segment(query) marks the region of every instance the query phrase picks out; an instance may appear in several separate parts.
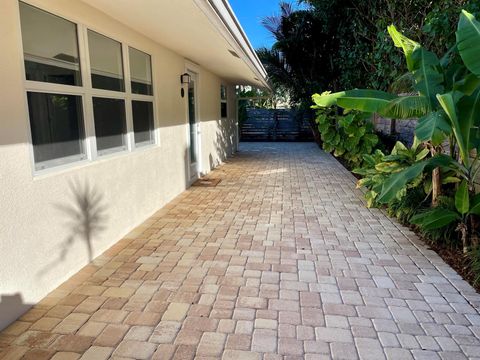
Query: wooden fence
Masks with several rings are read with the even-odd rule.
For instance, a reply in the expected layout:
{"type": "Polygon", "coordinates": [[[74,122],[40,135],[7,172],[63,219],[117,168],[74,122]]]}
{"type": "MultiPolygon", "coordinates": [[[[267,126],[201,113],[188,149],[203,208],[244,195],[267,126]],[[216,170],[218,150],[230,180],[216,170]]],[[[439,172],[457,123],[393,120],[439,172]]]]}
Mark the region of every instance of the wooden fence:
{"type": "Polygon", "coordinates": [[[240,120],[240,141],[312,141],[313,137],[312,132],[308,118],[295,110],[289,109],[265,109],[247,108],[243,116],[240,120]]]}

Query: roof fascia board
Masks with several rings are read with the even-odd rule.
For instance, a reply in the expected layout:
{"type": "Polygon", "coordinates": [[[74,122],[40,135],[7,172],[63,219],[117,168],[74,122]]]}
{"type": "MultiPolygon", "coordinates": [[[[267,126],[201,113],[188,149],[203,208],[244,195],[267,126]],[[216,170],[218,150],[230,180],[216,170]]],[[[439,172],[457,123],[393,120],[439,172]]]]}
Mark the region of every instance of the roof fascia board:
{"type": "Polygon", "coordinates": [[[249,67],[259,80],[266,88],[270,88],[266,80],[267,75],[266,71],[242,28],[229,4],[227,0],[194,0],[195,4],[200,8],[210,21],[221,34],[249,67]]]}

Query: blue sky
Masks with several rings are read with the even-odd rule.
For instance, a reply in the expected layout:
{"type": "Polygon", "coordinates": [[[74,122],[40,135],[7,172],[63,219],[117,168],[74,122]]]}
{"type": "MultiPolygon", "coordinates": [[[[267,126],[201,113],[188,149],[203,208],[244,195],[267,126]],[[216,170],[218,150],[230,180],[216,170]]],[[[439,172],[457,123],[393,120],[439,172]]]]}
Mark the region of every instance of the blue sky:
{"type": "MultiPolygon", "coordinates": [[[[274,43],[274,39],[266,29],[261,25],[261,21],[264,17],[273,15],[279,13],[279,0],[229,0],[231,6],[255,49],[263,46],[270,47],[274,43]]],[[[291,4],[297,1],[291,0],[291,4]]]]}

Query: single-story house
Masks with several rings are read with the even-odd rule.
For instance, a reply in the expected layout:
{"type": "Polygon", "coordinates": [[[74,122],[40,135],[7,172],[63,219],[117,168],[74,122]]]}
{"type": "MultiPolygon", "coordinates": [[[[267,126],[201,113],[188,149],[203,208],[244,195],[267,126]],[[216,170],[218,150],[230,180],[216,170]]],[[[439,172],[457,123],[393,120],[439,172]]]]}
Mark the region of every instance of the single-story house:
{"type": "Polygon", "coordinates": [[[0,40],[3,55],[0,64],[0,86],[2,90],[0,111],[0,330],[120,239],[221,162],[236,151],[238,139],[235,88],[239,84],[267,87],[266,73],[229,5],[226,0],[1,0],[0,40]]]}

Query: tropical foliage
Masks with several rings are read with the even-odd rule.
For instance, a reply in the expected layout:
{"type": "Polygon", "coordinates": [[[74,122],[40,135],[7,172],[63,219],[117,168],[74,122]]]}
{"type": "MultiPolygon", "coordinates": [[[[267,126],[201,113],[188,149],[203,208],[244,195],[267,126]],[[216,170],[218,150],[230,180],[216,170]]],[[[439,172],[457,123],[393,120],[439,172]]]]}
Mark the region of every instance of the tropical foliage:
{"type": "MultiPolygon", "coordinates": [[[[379,205],[378,198],[382,191],[383,185],[390,176],[400,172],[424,160],[429,154],[429,150],[425,148],[422,144],[415,140],[411,148],[407,148],[403,143],[397,142],[389,155],[385,155],[381,150],[376,150],[372,155],[366,154],[363,157],[365,161],[364,166],[354,169],[353,172],[363,177],[357,183],[357,187],[366,187],[368,190],[365,195],[367,201],[367,205],[370,207],[379,205]]],[[[405,197],[410,189],[421,187],[424,199],[431,191],[431,179],[428,174],[420,173],[415,180],[399,189],[390,201],[393,202],[397,200],[400,201],[405,197]]]]}
{"type": "MultiPolygon", "coordinates": [[[[410,79],[413,95],[402,96],[378,90],[362,90],[358,89],[333,93],[314,94],[313,99],[317,108],[328,107],[336,105],[348,110],[355,110],[370,113],[378,113],[386,117],[397,118],[419,117],[415,136],[423,145],[425,154],[431,153],[431,157],[425,156],[399,171],[395,171],[374,187],[376,193],[374,200],[381,204],[388,204],[399,198],[399,194],[404,194],[406,188],[418,185],[418,178],[432,173],[432,187],[437,189],[437,195],[442,191],[454,199],[454,208],[438,206],[411,217],[411,222],[426,231],[438,229],[457,224],[456,230],[459,232],[464,252],[468,251],[470,245],[477,246],[476,233],[476,216],[480,214],[480,196],[476,194],[475,183],[479,169],[480,125],[480,37],[480,24],[471,13],[462,10],[456,32],[456,43],[440,59],[434,52],[427,49],[398,31],[395,26],[389,26],[388,31],[396,47],[401,48],[405,57],[408,73],[402,77],[410,79]],[[445,150],[442,145],[446,140],[449,144],[447,155],[441,153],[445,150]]],[[[375,163],[375,172],[380,172],[375,163]]],[[[374,174],[366,173],[371,178],[374,174]]]]}
{"type": "Polygon", "coordinates": [[[343,88],[368,87],[386,91],[398,77],[406,72],[407,68],[400,54],[395,52],[394,44],[390,41],[387,26],[393,23],[406,31],[405,35],[417,39],[434,53],[443,53],[453,46],[456,40],[452,29],[462,8],[475,15],[480,12],[480,2],[476,0],[338,0],[297,0],[306,6],[297,10],[288,2],[280,2],[280,12],[276,15],[265,18],[263,22],[276,41],[271,49],[264,48],[257,51],[268,72],[271,82],[284,87],[289,91],[292,104],[309,107],[310,94],[328,89],[336,91],[343,88]]]}
{"type": "Polygon", "coordinates": [[[322,142],[322,146],[324,150],[331,153],[336,157],[340,157],[345,160],[347,166],[353,168],[361,165],[364,154],[370,154],[374,149],[378,142],[378,136],[374,133],[372,124],[368,115],[360,112],[351,112],[347,114],[338,115],[336,107],[331,109],[321,110],[318,111],[316,119],[322,142]]]}

